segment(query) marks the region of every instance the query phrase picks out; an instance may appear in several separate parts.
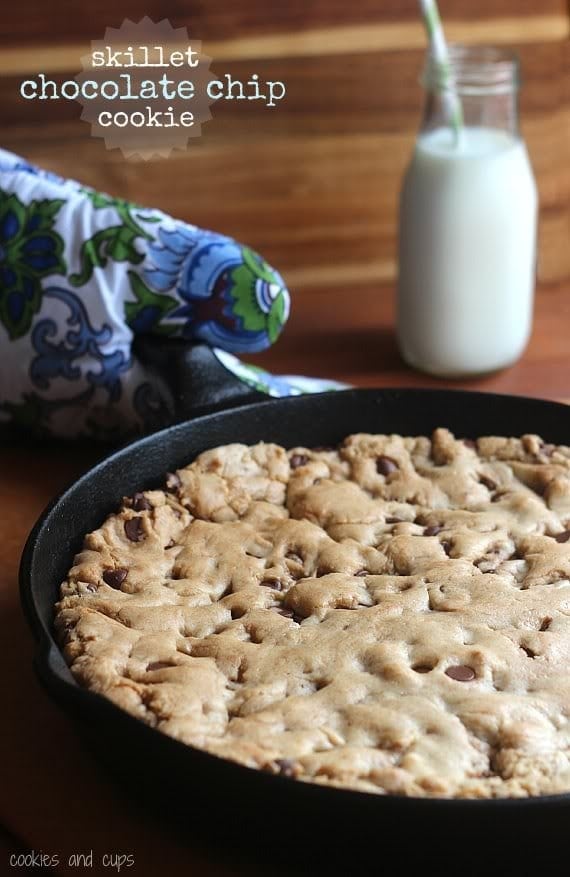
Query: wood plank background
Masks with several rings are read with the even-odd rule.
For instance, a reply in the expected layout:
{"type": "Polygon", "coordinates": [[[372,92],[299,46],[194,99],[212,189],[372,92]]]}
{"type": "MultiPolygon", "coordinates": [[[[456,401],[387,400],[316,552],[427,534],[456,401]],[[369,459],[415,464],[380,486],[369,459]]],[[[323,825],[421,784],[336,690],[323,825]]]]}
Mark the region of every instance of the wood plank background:
{"type": "MultiPolygon", "coordinates": [[[[140,203],[153,204],[181,218],[234,235],[260,250],[281,269],[294,295],[307,296],[331,287],[369,288],[371,284],[392,284],[396,275],[396,211],[399,186],[419,122],[422,94],[418,82],[425,42],[415,0],[289,0],[285,4],[256,0],[152,0],[101,0],[96,4],[78,4],[65,0],[28,0],[9,12],[0,36],[0,98],[3,145],[49,168],[140,203]],[[202,39],[216,75],[228,72],[245,79],[254,71],[263,79],[284,79],[288,97],[272,111],[255,103],[218,102],[201,138],[169,159],[134,164],[90,135],[89,125],[79,120],[80,107],[72,102],[31,103],[19,97],[20,79],[41,70],[62,81],[77,72],[90,40],[102,38],[106,26],[118,27],[126,16],[138,20],[143,13],[187,28],[191,37],[202,39]]],[[[441,0],[440,5],[451,39],[469,42],[489,42],[517,48],[521,54],[524,82],[521,98],[523,127],[539,183],[541,206],[539,277],[543,285],[570,280],[570,10],[566,0],[441,0]]]]}

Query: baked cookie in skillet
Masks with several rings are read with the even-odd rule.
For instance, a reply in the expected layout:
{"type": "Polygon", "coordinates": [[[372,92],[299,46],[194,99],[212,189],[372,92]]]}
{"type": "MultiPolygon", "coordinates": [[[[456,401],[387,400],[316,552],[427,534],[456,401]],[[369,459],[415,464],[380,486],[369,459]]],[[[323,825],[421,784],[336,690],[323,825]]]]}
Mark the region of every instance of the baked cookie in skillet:
{"type": "Polygon", "coordinates": [[[54,624],[75,679],[153,727],[199,749],[243,764],[305,781],[381,794],[468,798],[518,797],[570,792],[570,448],[545,444],[539,437],[459,439],[439,428],[431,438],[357,434],[348,437],[338,448],[286,449],[273,444],[231,445],[207,451],[188,466],[167,476],[164,490],[146,491],[125,499],[121,509],[87,537],[62,587],[54,624]]]}

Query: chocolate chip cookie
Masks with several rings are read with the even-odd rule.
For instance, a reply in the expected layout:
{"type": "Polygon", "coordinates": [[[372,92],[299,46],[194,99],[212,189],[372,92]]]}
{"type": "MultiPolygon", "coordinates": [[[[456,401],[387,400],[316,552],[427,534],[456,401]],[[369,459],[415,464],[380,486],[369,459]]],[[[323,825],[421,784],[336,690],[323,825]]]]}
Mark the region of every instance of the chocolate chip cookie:
{"type": "Polygon", "coordinates": [[[545,444],[538,436],[459,438],[440,428],[430,438],[359,434],[350,436],[337,448],[286,450],[274,444],[231,445],[207,451],[188,466],[167,476],[165,489],[137,493],[86,539],[62,588],[54,624],[75,679],[162,732],[218,756],[302,781],[383,794],[468,798],[518,797],[570,792],[570,448],[545,444]]]}

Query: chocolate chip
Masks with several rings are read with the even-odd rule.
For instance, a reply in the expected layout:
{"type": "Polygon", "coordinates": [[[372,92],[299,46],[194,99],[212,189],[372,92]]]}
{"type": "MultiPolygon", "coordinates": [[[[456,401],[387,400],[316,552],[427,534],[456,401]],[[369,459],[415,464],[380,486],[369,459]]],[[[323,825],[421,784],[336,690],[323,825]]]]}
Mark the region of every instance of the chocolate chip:
{"type": "Polygon", "coordinates": [[[168,662],[162,661],[156,661],[148,664],[146,669],[150,672],[167,668],[174,666],[176,666],[168,662]]]}
{"type": "Polygon", "coordinates": [[[450,554],[452,547],[451,543],[447,541],[442,541],[440,544],[447,556],[450,556],[450,554]]]}
{"type": "Polygon", "coordinates": [[[277,759],[273,762],[279,775],[291,778],[295,777],[297,773],[297,767],[296,762],[292,759],[285,758],[281,759],[277,759]]]}
{"type": "Polygon", "coordinates": [[[430,673],[433,668],[432,666],[425,664],[417,664],[419,665],[415,665],[411,668],[416,672],[421,674],[430,673]]]}
{"type": "Polygon", "coordinates": [[[181,480],[177,473],[168,473],[166,481],[166,489],[168,492],[175,493],[179,492],[182,486],[181,480]]]}
{"type": "Polygon", "coordinates": [[[309,457],[305,455],[301,454],[294,454],[290,460],[290,465],[292,469],[296,469],[307,464],[309,461],[309,457]]]}
{"type": "Polygon", "coordinates": [[[313,576],[317,578],[323,576],[328,575],[335,571],[329,567],[322,566],[318,566],[313,576]]]}
{"type": "Polygon", "coordinates": [[[463,682],[468,682],[474,680],[476,677],[476,673],[471,667],[464,665],[452,665],[445,670],[445,674],[450,678],[456,681],[463,682]]]}
{"type": "Polygon", "coordinates": [[[267,580],[267,579],[260,582],[260,586],[269,588],[280,591],[282,590],[282,582],[278,580],[267,580]]]}
{"type": "Polygon", "coordinates": [[[286,618],[292,619],[295,623],[300,624],[303,619],[302,616],[298,615],[290,609],[283,607],[276,608],[277,613],[286,618]]]}
{"type": "Polygon", "coordinates": [[[526,646],[521,644],[520,647],[523,652],[530,658],[534,658],[536,657],[536,653],[530,648],[526,646]]]}
{"type": "Polygon", "coordinates": [[[548,630],[549,629],[552,622],[552,618],[548,617],[544,618],[539,628],[539,631],[543,632],[548,630]]]}
{"type": "Polygon", "coordinates": [[[143,525],[143,519],[139,517],[135,517],[125,521],[124,530],[127,537],[130,541],[136,543],[144,540],[145,536],[143,525]]]}
{"type": "Polygon", "coordinates": [[[71,637],[71,633],[75,626],[72,622],[68,621],[64,625],[58,632],[60,639],[61,643],[67,644],[71,637]]]}
{"type": "Polygon", "coordinates": [[[386,523],[389,524],[395,524],[399,523],[404,522],[403,519],[396,517],[387,517],[386,519],[386,523]]]}
{"type": "Polygon", "coordinates": [[[116,569],[110,569],[105,571],[102,576],[105,583],[115,589],[120,589],[120,587],[128,575],[128,570],[123,568],[118,568],[116,569]]]}
{"type": "Polygon", "coordinates": [[[87,586],[86,584],[86,589],[88,592],[95,593],[97,590],[96,586],[92,584],[88,584],[87,586]]]}
{"type": "Polygon", "coordinates": [[[362,577],[366,576],[370,574],[368,570],[364,569],[362,569],[354,573],[354,576],[358,577],[362,577]]]}
{"type": "Polygon", "coordinates": [[[554,537],[557,542],[560,543],[564,543],[570,540],[570,530],[565,530],[554,537]]]}
{"type": "Polygon", "coordinates": [[[487,557],[483,557],[473,563],[483,574],[488,573],[492,573],[496,572],[497,568],[497,562],[487,557]]]}
{"type": "Polygon", "coordinates": [[[379,456],[376,460],[376,466],[377,472],[385,477],[398,470],[398,464],[392,459],[386,456],[379,456]]]}
{"type": "Polygon", "coordinates": [[[496,482],[492,479],[485,475],[479,475],[479,482],[485,486],[490,492],[496,490],[497,486],[496,482]]]}
{"type": "Polygon", "coordinates": [[[276,612],[284,617],[289,618],[293,618],[294,612],[291,610],[284,607],[276,607],[276,612]]]}
{"type": "Polygon", "coordinates": [[[132,508],[136,511],[142,511],[151,510],[153,507],[149,501],[143,493],[136,493],[132,499],[132,508]]]}
{"type": "Polygon", "coordinates": [[[500,501],[504,498],[509,494],[509,491],[505,490],[500,490],[495,493],[491,498],[491,503],[496,503],[500,501]]]}
{"type": "Polygon", "coordinates": [[[443,528],[440,526],[428,526],[424,531],[424,536],[429,537],[437,536],[441,532],[443,528]]]}

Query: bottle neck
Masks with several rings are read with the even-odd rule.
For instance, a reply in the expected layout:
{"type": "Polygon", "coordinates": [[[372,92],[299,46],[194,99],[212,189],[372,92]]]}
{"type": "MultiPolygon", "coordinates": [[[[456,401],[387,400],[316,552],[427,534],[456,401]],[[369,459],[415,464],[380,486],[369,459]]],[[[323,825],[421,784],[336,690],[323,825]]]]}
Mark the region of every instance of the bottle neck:
{"type": "MultiPolygon", "coordinates": [[[[520,86],[518,58],[512,53],[490,47],[467,47],[453,44],[449,50],[451,79],[462,107],[464,125],[468,127],[482,127],[504,132],[514,137],[519,137],[518,91],[520,86]]],[[[442,89],[442,71],[429,59],[422,80],[426,93],[422,132],[449,125],[448,110],[449,104],[442,89]]]]}

